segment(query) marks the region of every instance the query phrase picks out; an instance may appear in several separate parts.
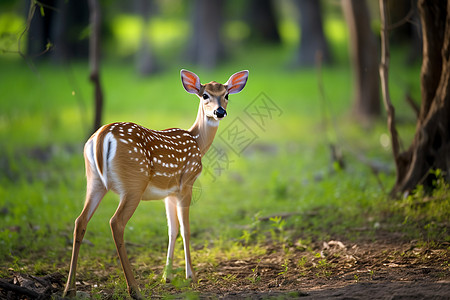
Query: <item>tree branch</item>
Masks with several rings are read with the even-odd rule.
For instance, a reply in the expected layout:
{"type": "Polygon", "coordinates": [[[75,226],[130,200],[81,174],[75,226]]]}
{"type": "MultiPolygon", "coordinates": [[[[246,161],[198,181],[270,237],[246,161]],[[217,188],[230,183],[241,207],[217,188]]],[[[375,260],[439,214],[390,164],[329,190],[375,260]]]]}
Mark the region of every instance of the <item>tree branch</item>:
{"type": "Polygon", "coordinates": [[[12,284],[7,282],[3,280],[0,280],[0,289],[2,289],[6,291],[11,291],[17,294],[23,295],[32,299],[36,299],[40,297],[40,294],[34,291],[27,288],[12,284]]]}
{"type": "Polygon", "coordinates": [[[389,91],[389,72],[388,74],[390,54],[389,51],[388,27],[387,14],[387,8],[386,6],[387,0],[379,0],[380,7],[381,27],[380,34],[381,32],[381,59],[379,71],[380,73],[381,84],[383,100],[384,105],[387,112],[387,123],[391,138],[392,149],[395,163],[396,164],[397,178],[399,178],[400,167],[400,146],[398,133],[396,129],[395,113],[395,109],[391,101],[389,91]]]}
{"type": "Polygon", "coordinates": [[[420,108],[416,103],[412,97],[410,93],[411,92],[407,92],[407,94],[405,96],[405,100],[410,106],[414,112],[417,118],[419,118],[420,110],[420,108]]]}

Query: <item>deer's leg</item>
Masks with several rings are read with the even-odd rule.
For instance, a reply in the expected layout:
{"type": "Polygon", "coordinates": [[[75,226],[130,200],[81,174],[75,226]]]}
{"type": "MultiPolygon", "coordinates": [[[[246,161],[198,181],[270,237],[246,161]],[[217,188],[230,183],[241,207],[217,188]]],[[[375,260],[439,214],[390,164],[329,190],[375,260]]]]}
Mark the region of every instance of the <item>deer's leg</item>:
{"type": "Polygon", "coordinates": [[[174,249],[176,240],[179,230],[179,224],[177,216],[177,198],[173,196],[168,196],[165,200],[165,204],[168,226],[168,235],[169,237],[168,248],[166,264],[163,275],[163,281],[168,282],[172,279],[172,269],[174,249]]]}
{"type": "Polygon", "coordinates": [[[126,278],[129,294],[136,299],[142,299],[136,280],[135,280],[127,254],[124,241],[124,230],[127,223],[135,211],[140,201],[142,194],[130,192],[126,192],[121,195],[120,203],[115,213],[111,219],[110,224],[114,240],[118,254],[126,278]]]}
{"type": "Polygon", "coordinates": [[[107,191],[100,179],[98,177],[87,172],[87,188],[85,204],[81,213],[77,219],[76,218],[73,239],[73,243],[72,254],[68,279],[64,290],[63,297],[72,297],[76,296],[76,270],[79,251],[88,223],[107,191]]]}
{"type": "Polygon", "coordinates": [[[189,209],[191,200],[192,190],[184,192],[180,197],[177,207],[177,211],[180,227],[181,235],[183,239],[185,256],[186,270],[186,278],[192,278],[195,282],[195,275],[192,267],[190,251],[190,236],[189,213],[189,209]]]}

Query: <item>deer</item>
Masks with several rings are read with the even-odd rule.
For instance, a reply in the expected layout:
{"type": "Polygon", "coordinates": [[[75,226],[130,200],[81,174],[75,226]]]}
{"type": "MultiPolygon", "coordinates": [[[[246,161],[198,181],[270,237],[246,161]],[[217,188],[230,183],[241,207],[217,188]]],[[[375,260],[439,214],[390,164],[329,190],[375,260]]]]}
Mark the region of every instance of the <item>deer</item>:
{"type": "Polygon", "coordinates": [[[180,73],[183,87],[189,93],[197,95],[200,101],[196,120],[189,130],[174,128],[163,130],[151,130],[131,122],[118,122],[105,125],[97,130],[87,141],[84,148],[84,155],[87,185],[85,203],[80,215],[76,218],[73,236],[73,245],[68,278],[62,297],[76,297],[76,268],[80,248],[89,222],[106,193],[110,190],[118,194],[120,199],[118,207],[110,220],[112,235],[125,277],[129,295],[135,299],[143,299],[129,261],[124,240],[124,230],[128,221],[134,213],[141,200],[164,200],[168,227],[168,246],[166,262],[162,277],[163,281],[170,282],[173,276],[171,271],[176,238],[180,232],[183,241],[186,278],[196,281],[190,253],[190,237],[189,214],[193,185],[202,170],[202,158],[211,146],[221,120],[227,116],[228,96],[239,92],[246,86],[249,70],[243,70],[232,75],[224,85],[213,81],[203,84],[195,73],[182,69],[180,73]]]}

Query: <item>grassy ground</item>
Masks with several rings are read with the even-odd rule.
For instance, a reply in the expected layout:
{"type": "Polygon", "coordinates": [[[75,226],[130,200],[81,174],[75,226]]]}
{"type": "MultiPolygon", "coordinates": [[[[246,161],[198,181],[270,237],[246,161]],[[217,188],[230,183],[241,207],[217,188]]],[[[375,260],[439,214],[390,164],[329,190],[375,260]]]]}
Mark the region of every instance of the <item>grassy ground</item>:
{"type": "MultiPolygon", "coordinates": [[[[321,74],[325,89],[325,100],[319,94],[316,69],[290,70],[291,49],[264,48],[241,54],[239,59],[211,71],[192,69],[205,81],[226,81],[231,74],[242,69],[250,69],[248,85],[243,92],[230,98],[227,118],[222,123],[212,149],[204,159],[205,170],[195,185],[191,217],[193,260],[205,284],[234,282],[233,273],[218,275],[216,267],[225,261],[247,260],[295,248],[304,259],[304,264],[327,264],[314,254],[319,243],[335,239],[350,241],[377,241],[380,232],[399,232],[402,240],[414,240],[428,248],[446,248],[449,242],[448,223],[450,208],[447,185],[438,181],[439,190],[433,195],[418,194],[402,200],[389,200],[386,195],[393,183],[394,171],[383,119],[368,126],[351,117],[351,72],[345,64],[325,68],[321,74]],[[343,154],[345,169],[330,160],[330,142],[343,154]],[[247,129],[245,143],[236,142],[230,134],[233,125],[247,129]],[[254,114],[256,107],[267,114],[262,119],[254,114]],[[377,165],[380,172],[374,173],[368,164],[377,165]],[[262,107],[264,103],[271,107],[270,113],[262,107]]],[[[54,273],[67,274],[70,257],[73,222],[83,207],[85,184],[82,148],[90,130],[92,89],[89,84],[86,63],[57,66],[45,63],[36,65],[35,72],[22,61],[0,59],[0,88],[0,277],[9,277],[14,271],[38,275],[54,273]]],[[[138,77],[128,62],[107,61],[102,70],[105,104],[104,122],[132,121],[154,129],[173,127],[188,128],[195,119],[197,100],[182,89],[178,69],[187,66],[177,65],[149,78],[138,77]]],[[[167,230],[163,202],[143,202],[128,224],[125,234],[130,258],[144,293],[165,296],[181,291],[194,296],[197,290],[181,279],[183,265],[181,240],[176,249],[177,279],[168,287],[159,283],[167,241],[167,230]]],[[[90,223],[81,252],[78,277],[96,297],[119,298],[126,293],[126,285],[117,260],[108,222],[118,204],[118,197],[110,192],[105,198],[90,223]]],[[[405,89],[411,88],[413,98],[419,99],[419,65],[403,66],[400,51],[393,56],[391,92],[398,112],[401,133],[406,148],[414,133],[414,115],[402,99],[405,89]]],[[[279,277],[287,271],[288,263],[278,255],[279,277]]]]}

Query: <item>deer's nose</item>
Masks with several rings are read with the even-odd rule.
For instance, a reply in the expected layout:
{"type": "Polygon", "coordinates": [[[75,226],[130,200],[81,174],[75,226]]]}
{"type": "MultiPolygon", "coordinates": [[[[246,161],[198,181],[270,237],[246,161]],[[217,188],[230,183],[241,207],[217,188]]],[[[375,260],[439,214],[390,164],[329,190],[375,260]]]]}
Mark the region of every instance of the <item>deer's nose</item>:
{"type": "Polygon", "coordinates": [[[225,108],[224,110],[221,106],[216,110],[214,111],[214,115],[215,114],[217,118],[222,118],[226,116],[227,114],[225,108]]]}

